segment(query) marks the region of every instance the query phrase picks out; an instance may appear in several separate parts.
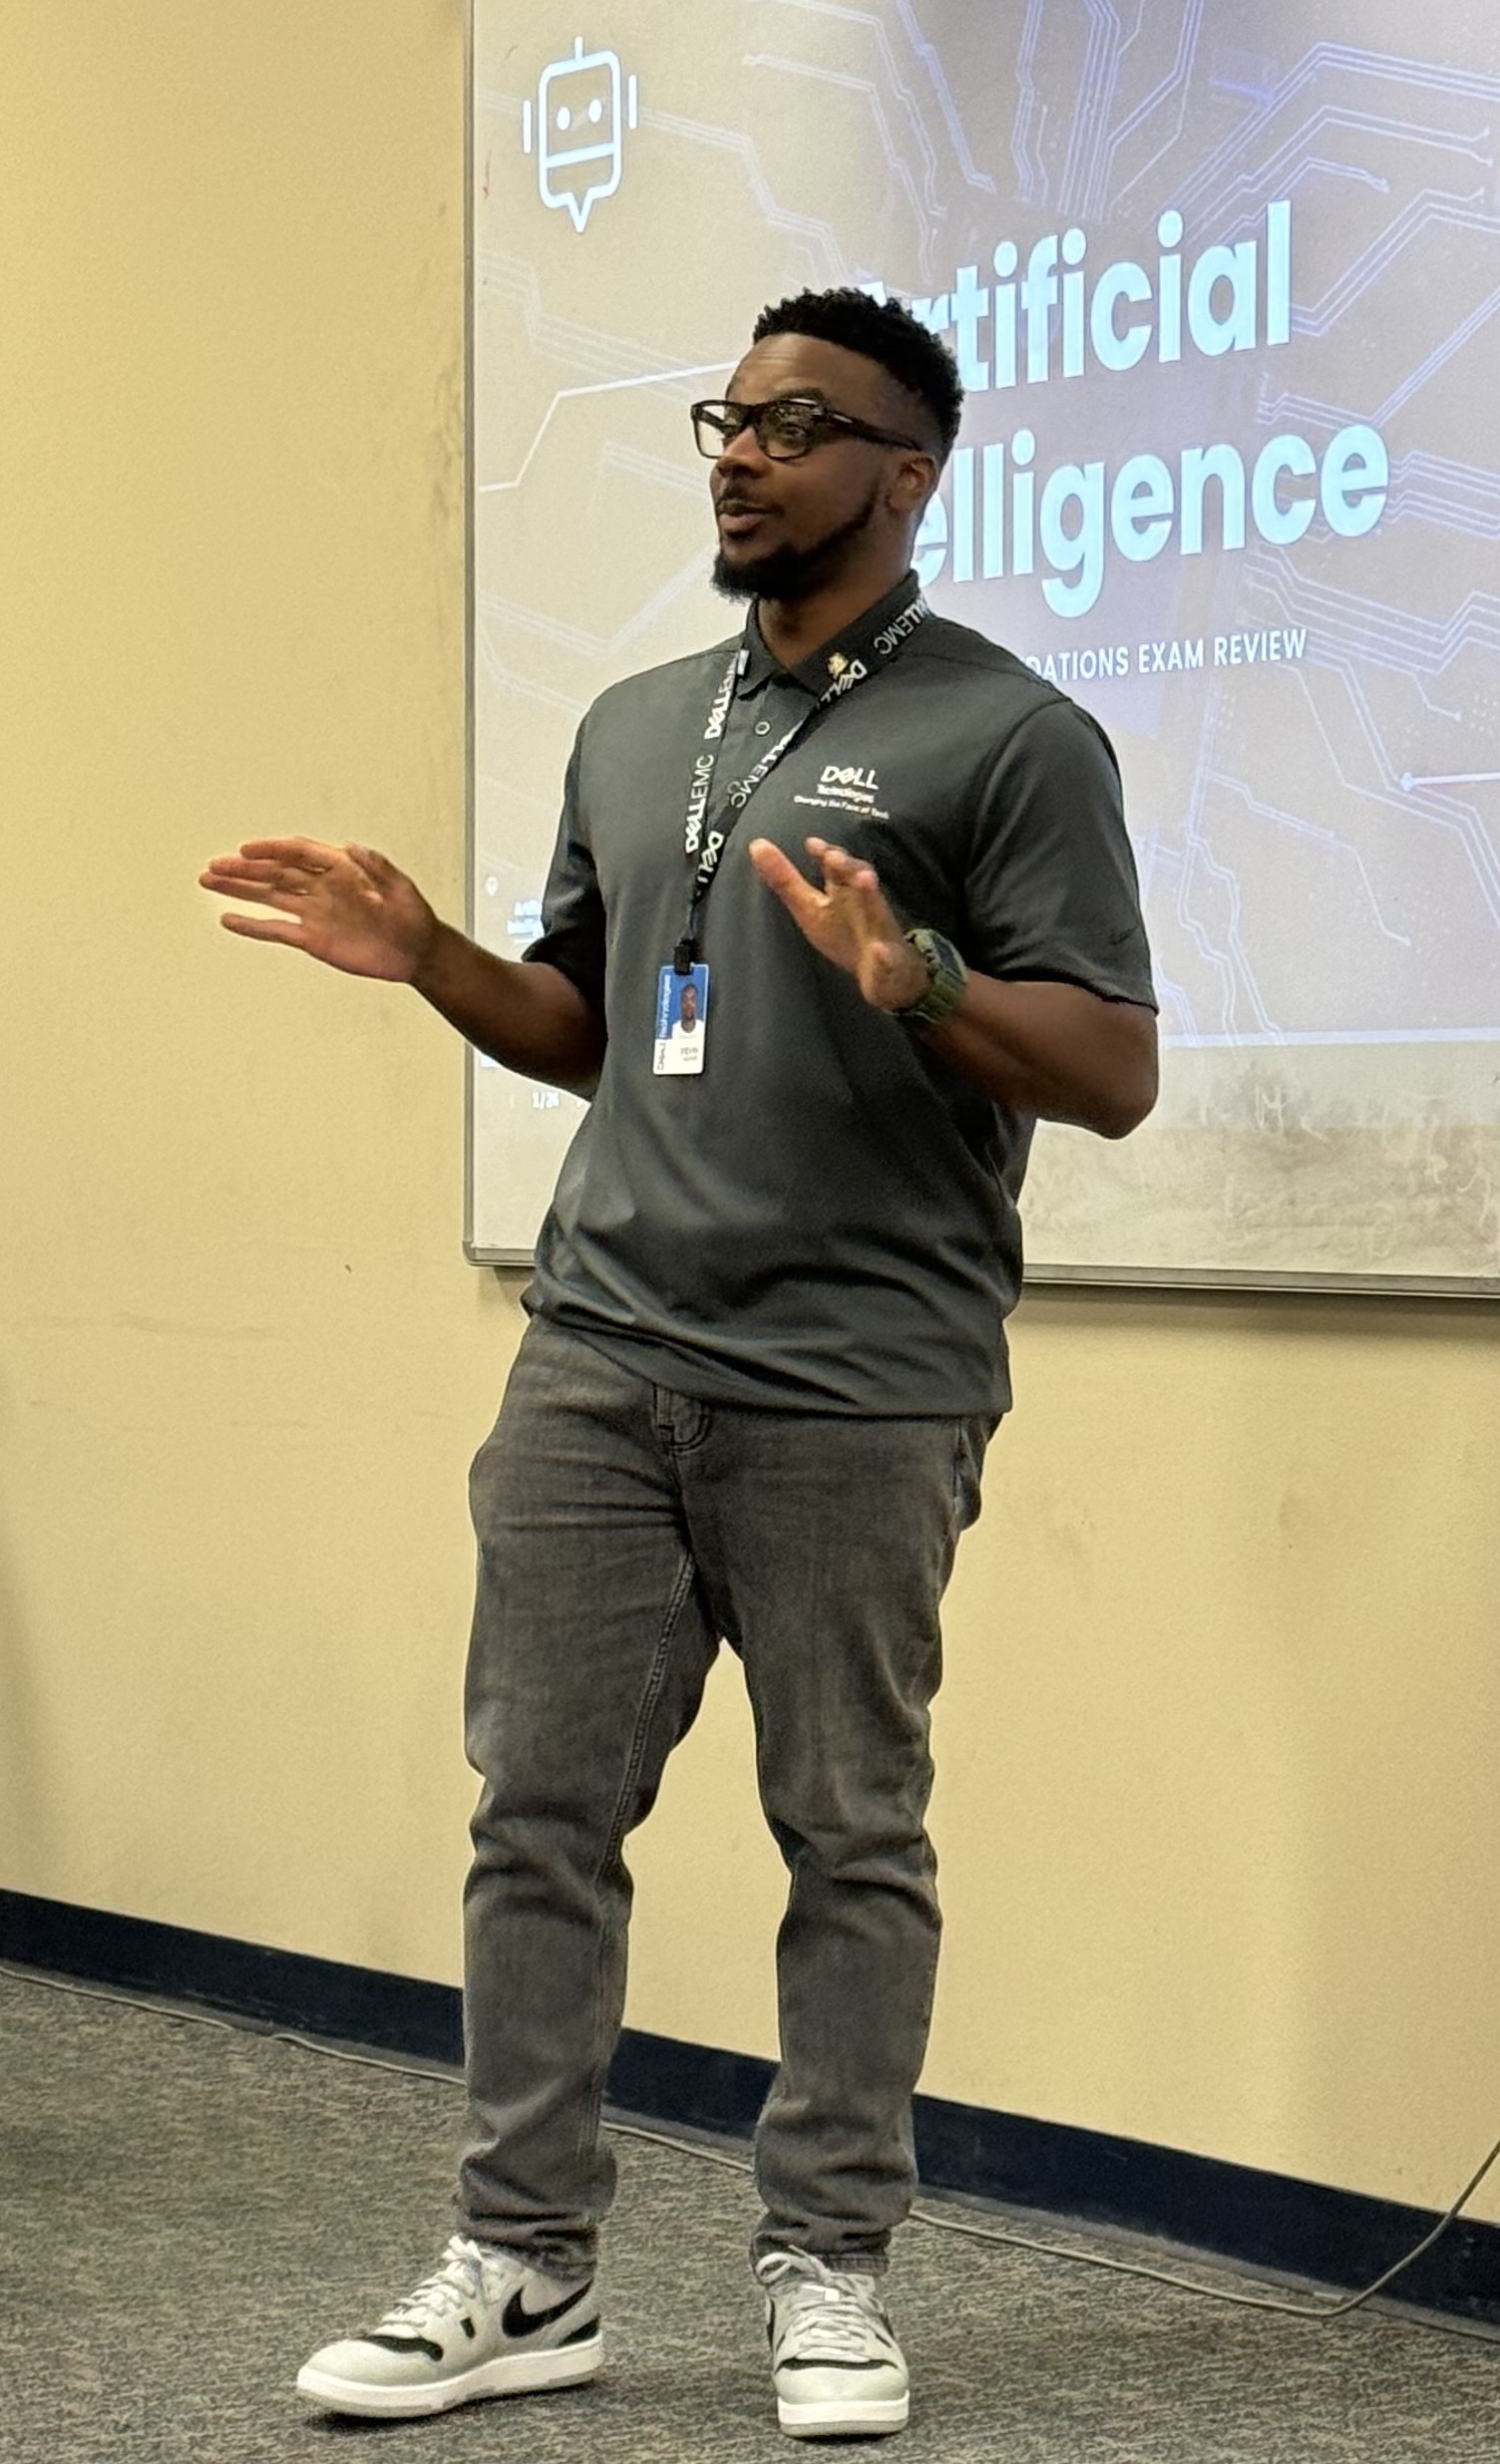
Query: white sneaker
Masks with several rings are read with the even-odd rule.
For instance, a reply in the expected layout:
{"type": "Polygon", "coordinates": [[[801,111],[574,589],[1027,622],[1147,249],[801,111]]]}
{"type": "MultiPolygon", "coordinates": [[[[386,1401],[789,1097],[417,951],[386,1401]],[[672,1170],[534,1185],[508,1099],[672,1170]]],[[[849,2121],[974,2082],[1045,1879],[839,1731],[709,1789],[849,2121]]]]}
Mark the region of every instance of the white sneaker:
{"type": "Polygon", "coordinates": [[[319,2348],[297,2374],[298,2391],[332,2412],[392,2417],[432,2414],[475,2399],[569,2385],[593,2376],[602,2359],[598,2306],[591,2283],[568,2286],[546,2276],[517,2253],[452,2236],[440,2267],[388,2312],[376,2329],[319,2348]]]}
{"type": "Polygon", "coordinates": [[[909,2377],[906,2362],[879,2294],[877,2278],[868,2271],[841,2272],[811,2255],[789,2250],[768,2253],[757,2262],[754,2273],[767,2293],[767,2324],[780,2427],[790,2435],[802,2438],[886,2434],[905,2428],[909,2415],[909,2377]]]}

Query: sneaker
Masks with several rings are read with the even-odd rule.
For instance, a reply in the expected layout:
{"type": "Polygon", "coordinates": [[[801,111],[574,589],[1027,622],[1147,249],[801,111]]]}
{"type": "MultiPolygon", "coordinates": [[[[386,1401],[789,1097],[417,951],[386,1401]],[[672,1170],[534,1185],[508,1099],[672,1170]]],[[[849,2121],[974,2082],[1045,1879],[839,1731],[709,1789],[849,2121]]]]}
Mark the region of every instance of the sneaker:
{"type": "Polygon", "coordinates": [[[767,2294],[767,2323],[780,2428],[791,2436],[803,2438],[887,2434],[907,2426],[910,2399],[908,2367],[879,2294],[877,2278],[870,2271],[839,2271],[810,2254],[789,2250],[767,2253],[753,2271],[767,2294]]]}
{"type": "Polygon", "coordinates": [[[432,2414],[480,2398],[571,2385],[595,2375],[602,2358],[598,2306],[591,2284],[562,2284],[533,2267],[519,2254],[455,2235],[438,2269],[387,2313],[376,2329],[319,2348],[298,2373],[297,2390],[323,2408],[345,2414],[394,2417],[432,2414]]]}

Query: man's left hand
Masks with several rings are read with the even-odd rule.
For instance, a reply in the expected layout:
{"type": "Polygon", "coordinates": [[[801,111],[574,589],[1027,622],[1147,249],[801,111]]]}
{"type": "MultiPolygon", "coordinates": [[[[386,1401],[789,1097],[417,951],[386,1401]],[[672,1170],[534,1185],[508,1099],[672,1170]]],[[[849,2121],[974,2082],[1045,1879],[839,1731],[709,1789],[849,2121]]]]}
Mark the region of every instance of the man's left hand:
{"type": "Polygon", "coordinates": [[[753,841],[747,853],[761,880],[780,898],[811,945],[832,963],[854,976],[866,1001],[880,1010],[895,1011],[920,1001],[929,987],[929,971],[920,954],[904,939],[902,927],[885,896],[873,867],[819,838],[808,838],[806,848],[822,870],[823,887],[818,889],[777,847],[763,838],[753,841]]]}

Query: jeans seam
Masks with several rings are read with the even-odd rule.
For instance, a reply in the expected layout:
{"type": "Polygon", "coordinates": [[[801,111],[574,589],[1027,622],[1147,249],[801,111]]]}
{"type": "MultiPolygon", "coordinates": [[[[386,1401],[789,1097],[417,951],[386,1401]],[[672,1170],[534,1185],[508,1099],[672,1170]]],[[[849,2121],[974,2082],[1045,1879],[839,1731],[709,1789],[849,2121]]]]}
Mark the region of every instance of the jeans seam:
{"type": "MultiPolygon", "coordinates": [[[[592,1875],[595,1894],[607,1867],[619,1856],[626,1830],[628,1812],[642,1764],[650,1722],[659,1703],[676,1627],[692,1586],[695,1569],[691,1553],[684,1549],[681,1567],[666,1607],[659,1638],[642,1694],[631,1749],[602,1853],[592,1875]]],[[[585,2154],[595,2139],[604,2096],[609,2048],[601,2044],[603,1981],[610,1940],[607,1927],[601,1927],[594,1975],[594,2059],[595,2086],[591,2089],[580,2120],[577,2154],[585,2154]]]]}

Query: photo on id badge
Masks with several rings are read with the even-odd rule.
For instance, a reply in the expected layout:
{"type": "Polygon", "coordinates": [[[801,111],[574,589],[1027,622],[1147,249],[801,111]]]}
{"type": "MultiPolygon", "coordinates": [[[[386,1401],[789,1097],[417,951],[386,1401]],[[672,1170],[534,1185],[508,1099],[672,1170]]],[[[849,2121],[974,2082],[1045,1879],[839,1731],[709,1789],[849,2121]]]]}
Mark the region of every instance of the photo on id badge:
{"type": "Polygon", "coordinates": [[[663,966],[659,971],[654,1057],[654,1075],[697,1074],[704,1068],[709,992],[709,968],[702,963],[681,974],[672,965],[663,966]]]}

